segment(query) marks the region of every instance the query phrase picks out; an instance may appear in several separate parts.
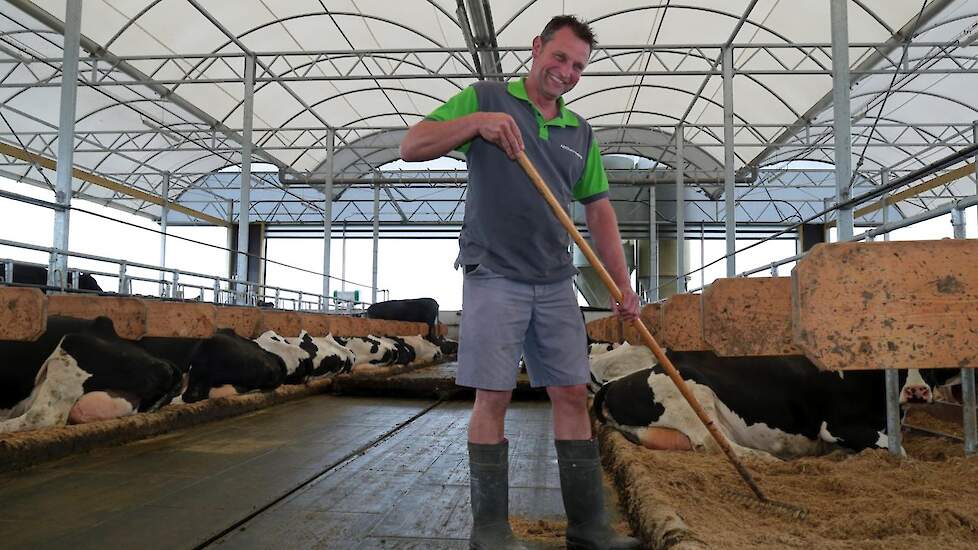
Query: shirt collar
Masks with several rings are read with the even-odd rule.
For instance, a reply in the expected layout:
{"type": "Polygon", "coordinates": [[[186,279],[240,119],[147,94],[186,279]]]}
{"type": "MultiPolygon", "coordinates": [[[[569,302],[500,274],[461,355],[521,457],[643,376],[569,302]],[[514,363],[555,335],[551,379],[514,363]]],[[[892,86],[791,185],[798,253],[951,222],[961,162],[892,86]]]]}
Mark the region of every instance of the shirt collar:
{"type": "MultiPolygon", "coordinates": [[[[545,122],[550,125],[578,127],[579,123],[578,118],[568,109],[564,105],[563,97],[559,97],[557,100],[559,111],[559,115],[555,118],[545,122]]],[[[510,81],[507,86],[507,90],[509,94],[517,98],[530,103],[538,113],[540,109],[530,100],[527,94],[525,86],[525,77],[516,79],[510,81]]]]}

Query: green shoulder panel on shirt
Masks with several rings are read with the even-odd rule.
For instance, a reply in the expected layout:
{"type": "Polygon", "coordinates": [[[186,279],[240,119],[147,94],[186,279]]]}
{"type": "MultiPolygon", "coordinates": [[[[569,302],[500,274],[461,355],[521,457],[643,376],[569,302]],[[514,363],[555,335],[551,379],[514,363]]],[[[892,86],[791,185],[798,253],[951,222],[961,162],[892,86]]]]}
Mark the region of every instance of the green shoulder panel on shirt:
{"type": "MultiPolygon", "coordinates": [[[[478,111],[478,98],[474,87],[469,86],[451,98],[427,116],[425,120],[440,121],[446,121],[453,120],[474,113],[478,111]]],[[[467,152],[470,146],[470,142],[465,142],[454,149],[464,154],[467,152]]]]}
{"type": "Polygon", "coordinates": [[[575,185],[573,192],[574,199],[586,203],[588,198],[607,193],[609,189],[609,182],[602,163],[599,146],[597,140],[592,137],[584,172],[579,180],[575,185]]]}

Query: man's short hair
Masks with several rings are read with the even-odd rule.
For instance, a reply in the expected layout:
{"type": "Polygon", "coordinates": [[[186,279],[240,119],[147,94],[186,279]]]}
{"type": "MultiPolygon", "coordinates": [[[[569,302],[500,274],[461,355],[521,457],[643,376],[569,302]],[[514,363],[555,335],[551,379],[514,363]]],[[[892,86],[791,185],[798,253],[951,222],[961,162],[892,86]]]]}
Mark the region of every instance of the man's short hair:
{"type": "Polygon", "coordinates": [[[540,35],[541,39],[544,44],[550,41],[556,32],[562,28],[569,27],[578,38],[588,43],[590,48],[593,50],[597,44],[597,40],[593,31],[588,24],[580,20],[575,15],[559,15],[552,18],[544,28],[540,35]]]}

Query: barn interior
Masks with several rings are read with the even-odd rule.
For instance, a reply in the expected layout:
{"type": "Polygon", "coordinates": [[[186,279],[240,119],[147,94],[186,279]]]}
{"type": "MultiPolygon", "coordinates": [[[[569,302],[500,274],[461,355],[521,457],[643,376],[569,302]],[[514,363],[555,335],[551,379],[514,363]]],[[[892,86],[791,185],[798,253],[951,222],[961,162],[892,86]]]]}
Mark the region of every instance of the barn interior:
{"type": "MultiPolygon", "coordinates": [[[[0,12],[0,217],[40,211],[54,220],[43,242],[26,233],[0,234],[0,295],[20,305],[0,314],[0,341],[32,340],[50,314],[111,315],[121,336],[122,320],[142,316],[134,338],[212,333],[240,310],[251,331],[272,327],[290,338],[314,325],[343,336],[408,334],[403,325],[360,325],[347,320],[393,295],[380,284],[381,243],[457,240],[464,219],[468,174],[460,152],[424,164],[403,162],[398,148],[408,128],[458,92],[481,80],[511,81],[526,73],[532,62],[530,42],[553,14],[576,14],[591,25],[599,39],[583,77],[565,104],[589,122],[600,147],[629,270],[649,334],[670,349],[721,349],[732,355],[806,355],[823,370],[885,370],[890,450],[900,450],[897,372],[919,365],[960,370],[961,392],[942,433],[954,432],[952,467],[935,459],[933,468],[965,473],[977,446],[974,383],[978,272],[973,267],[978,189],[978,0],[774,0],[617,2],[436,0],[389,3],[348,0],[237,0],[7,0],[0,12]],[[159,262],[133,262],[127,250],[97,255],[74,249],[71,212],[85,213],[88,203],[140,218],[159,232],[159,262]],[[221,228],[220,271],[173,267],[173,234],[189,228],[221,228]],[[294,240],[323,259],[315,269],[303,268],[313,286],[283,286],[270,272],[281,264],[267,252],[275,241],[294,240]],[[370,242],[372,281],[354,285],[346,277],[345,241],[370,242]],[[203,305],[212,308],[205,328],[155,321],[203,305]],[[912,320],[903,332],[859,331],[887,315],[912,320]],[[859,250],[864,278],[847,277],[851,257],[826,251],[859,250]],[[29,290],[14,274],[46,269],[29,290]],[[891,243],[927,238],[891,259],[891,243]],[[82,274],[93,275],[106,293],[85,291],[82,274]],[[894,296],[876,303],[864,296],[885,286],[894,296]],[[761,314],[724,316],[724,305],[761,314]],[[840,341],[857,351],[835,362],[840,341]]],[[[451,357],[417,372],[385,372],[247,406],[209,421],[168,417],[169,427],[137,427],[136,419],[0,434],[0,453],[9,458],[0,476],[0,540],[12,547],[182,547],[466,548],[470,520],[465,440],[469,403],[454,384],[451,357]]],[[[527,522],[519,531],[545,547],[562,547],[562,509],[548,406],[532,391],[524,391],[506,417],[513,469],[511,514],[527,522]]],[[[574,245],[575,280],[591,337],[642,344],[642,335],[608,316],[609,292],[579,246],[574,245]]],[[[665,544],[635,518],[642,501],[611,473],[605,490],[622,529],[652,548],[665,544]]],[[[735,539],[746,547],[821,544],[794,532],[791,539],[735,539]]],[[[427,263],[452,264],[452,256],[392,268],[423,278],[427,263]]],[[[457,339],[458,311],[441,311],[444,335],[457,339]]],[[[583,207],[572,203],[568,212],[582,236],[589,238],[583,207]]],[[[955,533],[941,545],[969,547],[978,541],[955,533]]],[[[725,510],[734,504],[721,498],[704,504],[725,510]]],[[[907,540],[926,545],[927,528],[907,540]]]]}

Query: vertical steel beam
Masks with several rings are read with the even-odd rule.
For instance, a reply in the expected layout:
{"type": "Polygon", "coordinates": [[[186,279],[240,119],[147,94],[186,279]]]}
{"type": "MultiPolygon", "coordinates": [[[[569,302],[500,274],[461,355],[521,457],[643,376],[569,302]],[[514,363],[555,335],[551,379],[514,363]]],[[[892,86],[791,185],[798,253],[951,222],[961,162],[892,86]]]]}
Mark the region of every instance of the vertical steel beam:
{"type": "MultiPolygon", "coordinates": [[[[164,172],[161,190],[161,194],[164,201],[162,208],[160,223],[160,253],[159,266],[165,268],[166,266],[167,241],[169,206],[169,195],[170,179],[171,175],[170,172],[164,172]]],[[[165,272],[161,270],[160,275],[160,296],[165,296],[165,272]]]]}
{"type": "Polygon", "coordinates": [[[676,199],[676,231],[677,253],[676,280],[676,294],[686,292],[685,271],[685,232],[684,169],[685,165],[684,152],[684,128],[681,124],[676,126],[676,181],[675,185],[676,199]]]}
{"type": "Polygon", "coordinates": [[[374,179],[373,220],[372,259],[372,278],[371,303],[377,303],[378,274],[379,244],[380,208],[380,185],[376,180],[376,171],[373,176],[374,179]]]}
{"type": "MultiPolygon", "coordinates": [[[[69,219],[72,191],[72,184],[74,137],[77,95],[78,65],[80,46],[82,7],[82,0],[66,0],[66,15],[64,37],[61,91],[60,98],[57,163],[56,168],[55,201],[61,208],[54,210],[53,248],[67,251],[69,245],[69,219]]],[[[67,254],[50,254],[47,285],[67,287],[67,254]]]]}
{"type": "MultiPolygon", "coordinates": [[[[964,446],[966,456],[974,455],[978,446],[978,418],[976,418],[976,406],[978,402],[975,392],[975,373],[973,368],[963,368],[960,370],[962,389],[962,405],[963,417],[962,421],[965,441],[964,446]]],[[[953,235],[955,239],[965,239],[967,232],[964,212],[958,208],[952,208],[951,213],[951,221],[953,228],[953,235]]]]}
{"type": "Polygon", "coordinates": [[[344,221],[342,232],[341,264],[341,279],[340,283],[341,287],[341,290],[345,291],[346,277],[346,261],[347,239],[347,233],[346,235],[347,227],[344,221]]]}
{"type": "Polygon", "coordinates": [[[899,400],[899,371],[896,369],[885,369],[886,420],[887,426],[888,449],[893,456],[901,456],[902,442],[901,424],[899,400]]]}
{"type": "Polygon", "coordinates": [[[725,47],[722,53],[723,100],[724,140],[725,203],[726,255],[726,277],[736,277],[736,259],[734,254],[736,250],[735,177],[735,162],[733,121],[734,117],[733,102],[733,47],[725,47]]]}
{"type": "MultiPolygon", "coordinates": [[[[880,198],[883,203],[882,216],[882,223],[885,227],[889,220],[889,210],[890,206],[887,202],[889,197],[889,193],[886,193],[880,198]]],[[[891,175],[890,169],[884,168],[881,173],[881,185],[885,186],[889,183],[891,175]]],[[[890,241],[890,232],[883,233],[883,241],[890,241]]]]}
{"type": "Polygon", "coordinates": [[[659,299],[659,256],[657,230],[656,195],[656,186],[652,183],[649,187],[649,226],[648,230],[649,234],[649,293],[648,300],[656,303],[659,299]]]}
{"type": "MultiPolygon", "coordinates": [[[[334,169],[335,132],[331,127],[327,132],[327,148],[326,171],[323,189],[324,198],[323,207],[324,211],[323,218],[324,229],[323,240],[323,290],[324,308],[329,311],[331,263],[331,248],[333,189],[334,169]]],[[[345,269],[345,223],[344,225],[344,271],[345,269]]]]}
{"type": "Polygon", "coordinates": [[[248,262],[249,238],[252,140],[254,87],[256,59],[253,55],[247,55],[245,61],[242,144],[241,149],[240,198],[238,224],[238,248],[236,278],[238,282],[238,303],[243,304],[247,303],[248,283],[248,262]]]}
{"type": "MultiPolygon", "coordinates": [[[[849,200],[851,191],[850,184],[852,180],[850,82],[849,57],[849,43],[847,19],[847,4],[849,0],[831,0],[830,11],[832,47],[833,99],[834,119],[834,155],[836,180],[837,204],[849,200]]],[[[850,207],[837,212],[838,241],[843,242],[851,239],[853,235],[853,212],[850,207]]]]}

